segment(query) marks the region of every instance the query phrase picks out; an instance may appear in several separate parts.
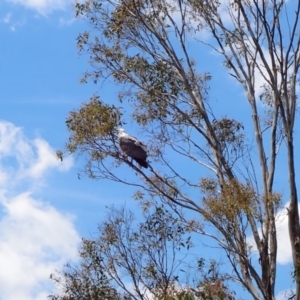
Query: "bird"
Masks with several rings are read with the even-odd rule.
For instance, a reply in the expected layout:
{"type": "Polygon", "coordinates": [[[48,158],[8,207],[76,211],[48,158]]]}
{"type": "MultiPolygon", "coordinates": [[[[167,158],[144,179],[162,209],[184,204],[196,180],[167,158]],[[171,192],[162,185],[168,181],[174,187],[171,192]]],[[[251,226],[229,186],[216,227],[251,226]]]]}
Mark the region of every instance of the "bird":
{"type": "Polygon", "coordinates": [[[123,128],[118,128],[118,142],[122,151],[128,156],[132,158],[134,160],[141,166],[145,168],[148,168],[147,155],[147,148],[144,144],[134,137],[127,134],[123,128]]]}

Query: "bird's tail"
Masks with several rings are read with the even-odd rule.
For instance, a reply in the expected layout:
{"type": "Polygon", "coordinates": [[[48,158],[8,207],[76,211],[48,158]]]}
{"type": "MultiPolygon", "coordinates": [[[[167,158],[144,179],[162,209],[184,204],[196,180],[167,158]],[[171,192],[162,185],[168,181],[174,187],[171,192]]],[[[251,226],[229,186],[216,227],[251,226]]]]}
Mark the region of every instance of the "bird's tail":
{"type": "Polygon", "coordinates": [[[145,168],[148,168],[148,164],[146,160],[145,160],[134,158],[135,161],[140,165],[145,168]]]}

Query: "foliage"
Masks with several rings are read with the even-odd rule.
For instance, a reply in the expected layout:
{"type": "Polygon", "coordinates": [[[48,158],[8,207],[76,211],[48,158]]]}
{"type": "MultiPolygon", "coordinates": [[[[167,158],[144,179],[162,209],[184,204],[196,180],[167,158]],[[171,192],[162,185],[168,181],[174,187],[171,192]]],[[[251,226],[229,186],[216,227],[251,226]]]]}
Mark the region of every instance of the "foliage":
{"type": "Polygon", "coordinates": [[[134,299],[167,299],[174,300],[209,299],[205,296],[217,299],[233,299],[223,282],[223,278],[213,270],[217,270],[217,264],[213,261],[207,264],[204,259],[198,260],[199,273],[203,275],[189,284],[197,285],[193,288],[180,287],[184,273],[188,273],[189,267],[185,261],[190,247],[192,247],[191,236],[187,235],[189,229],[162,206],[157,206],[154,211],[145,213],[143,222],[138,222],[132,213],[123,209],[110,209],[106,219],[99,225],[99,236],[92,239],[83,239],[79,253],[80,261],[78,265],[73,266],[68,264],[60,274],[50,276],[62,290],[62,295],[51,295],[50,300],[85,299],[125,300],[134,299]],[[210,272],[206,273],[208,265],[210,272]]]}
{"type": "Polygon", "coordinates": [[[297,98],[296,88],[299,83],[300,47],[299,24],[300,2],[279,0],[269,1],[243,1],[139,0],[87,0],[76,4],[77,16],[89,21],[90,30],[79,35],[77,42],[80,53],[89,53],[92,70],[85,74],[83,81],[91,80],[97,82],[110,77],[120,89],[118,103],[132,109],[130,117],[149,137],[148,145],[151,162],[147,171],[140,169],[124,157],[117,146],[114,132],[117,126],[124,124],[125,115],[122,107],[118,108],[99,100],[86,103],[81,109],[71,114],[67,122],[71,137],[66,148],[70,153],[78,153],[87,159],[86,170],[89,176],[98,179],[103,178],[141,187],[136,196],[145,207],[152,206],[147,197],[158,200],[176,213],[180,207],[197,215],[196,223],[202,223],[194,231],[210,238],[225,252],[233,272],[227,272],[231,280],[242,285],[255,300],[274,300],[277,275],[277,229],[276,218],[278,209],[282,207],[280,190],[284,189],[289,199],[288,211],[290,246],[292,251],[294,272],[291,281],[295,286],[295,299],[300,299],[299,263],[300,259],[300,230],[296,176],[296,157],[294,151],[294,128],[296,120],[297,98]],[[228,105],[228,111],[220,113],[209,96],[213,74],[200,71],[202,55],[194,56],[191,47],[202,52],[204,44],[224,58],[224,67],[244,91],[248,113],[246,117],[252,121],[252,127],[246,130],[243,122],[234,118],[232,108],[228,105]],[[288,186],[274,186],[275,178],[281,170],[278,165],[279,158],[283,165],[287,166],[288,186]],[[128,165],[128,172],[132,169],[134,177],[117,173],[119,165],[128,165]],[[260,265],[252,263],[253,248],[257,250],[260,265]],[[253,237],[254,245],[249,245],[248,235],[253,237]],[[187,168],[183,169],[177,164],[179,160],[187,168]],[[203,175],[203,166],[210,174],[203,175]]]}

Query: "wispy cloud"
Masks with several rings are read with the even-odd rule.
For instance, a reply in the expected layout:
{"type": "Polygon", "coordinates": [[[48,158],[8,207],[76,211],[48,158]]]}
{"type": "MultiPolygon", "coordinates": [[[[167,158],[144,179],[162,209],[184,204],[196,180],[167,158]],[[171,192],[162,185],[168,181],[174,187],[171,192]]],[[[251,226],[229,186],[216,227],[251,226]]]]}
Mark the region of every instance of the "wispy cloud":
{"type": "Polygon", "coordinates": [[[6,24],[10,23],[11,18],[12,14],[11,13],[7,13],[5,16],[0,19],[0,21],[6,24]]]}
{"type": "Polygon", "coordinates": [[[63,18],[60,18],[59,21],[59,25],[62,26],[69,26],[73,24],[76,20],[76,18],[71,18],[67,19],[63,18]]]}
{"type": "Polygon", "coordinates": [[[46,141],[40,138],[36,138],[32,140],[28,139],[24,134],[21,128],[15,126],[11,123],[3,121],[0,121],[0,167],[2,174],[0,171],[0,181],[9,181],[13,178],[20,180],[27,180],[38,179],[42,180],[44,175],[49,171],[56,169],[60,171],[68,170],[72,164],[72,158],[69,157],[61,163],[56,156],[54,151],[46,141]]]}
{"type": "Polygon", "coordinates": [[[4,23],[5,24],[9,27],[11,31],[15,31],[18,27],[21,27],[25,25],[26,23],[26,19],[23,17],[17,21],[12,18],[12,13],[10,12],[8,13],[7,13],[2,17],[0,19],[0,23],[4,23]]]}
{"type": "Polygon", "coordinates": [[[36,156],[32,158],[30,166],[27,173],[31,177],[36,178],[40,178],[47,170],[55,168],[62,171],[68,170],[72,164],[72,160],[71,157],[68,157],[62,162],[58,160],[50,146],[46,141],[39,138],[34,140],[33,144],[36,150],[36,156]]]}
{"type": "Polygon", "coordinates": [[[291,299],[295,298],[292,296],[295,295],[295,291],[294,289],[291,289],[287,290],[283,290],[279,292],[276,296],[276,300],[284,300],[291,299]]]}
{"type": "Polygon", "coordinates": [[[52,12],[56,10],[63,10],[72,3],[74,3],[70,0],[8,0],[8,2],[10,2],[14,4],[18,4],[36,11],[40,14],[43,15],[47,15],[52,12]]]}
{"type": "Polygon", "coordinates": [[[75,229],[73,217],[58,210],[43,199],[36,199],[33,192],[40,183],[46,180],[45,175],[50,171],[54,172],[68,170],[72,164],[70,160],[62,164],[56,159],[54,151],[46,141],[40,138],[31,140],[26,137],[22,129],[8,122],[0,121],[0,206],[2,213],[0,220],[0,298],[8,300],[45,300],[52,289],[52,284],[49,279],[49,274],[60,268],[67,260],[77,258],[77,246],[79,242],[79,236],[75,229]]]}

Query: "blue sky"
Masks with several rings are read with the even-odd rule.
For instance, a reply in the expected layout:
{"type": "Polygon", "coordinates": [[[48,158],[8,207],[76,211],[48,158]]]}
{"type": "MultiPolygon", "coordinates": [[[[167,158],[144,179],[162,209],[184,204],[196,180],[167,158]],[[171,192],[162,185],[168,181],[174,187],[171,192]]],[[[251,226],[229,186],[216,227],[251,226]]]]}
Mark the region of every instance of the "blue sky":
{"type": "Polygon", "coordinates": [[[65,120],[70,110],[75,109],[99,89],[94,84],[79,85],[79,79],[87,68],[86,58],[79,58],[76,47],[76,37],[83,28],[83,22],[75,21],[72,1],[38,1],[0,1],[0,34],[2,41],[0,47],[0,80],[1,84],[0,97],[0,232],[0,299],[10,300],[45,299],[52,289],[49,275],[69,260],[75,259],[77,255],[77,247],[81,236],[88,236],[94,233],[105,212],[105,206],[114,203],[124,203],[123,194],[111,184],[109,189],[103,184],[84,178],[78,181],[77,174],[80,170],[80,164],[76,162],[76,158],[68,158],[62,163],[55,158],[55,150],[63,147],[68,136],[65,125],[65,120]]]}
{"type": "MultiPolygon", "coordinates": [[[[81,236],[89,236],[96,231],[96,226],[105,215],[105,206],[113,204],[119,205],[126,202],[128,207],[135,205],[129,196],[133,193],[130,188],[111,183],[93,181],[83,177],[79,180],[76,175],[80,170],[80,161],[75,157],[69,157],[62,163],[55,158],[55,150],[62,148],[68,136],[65,124],[65,120],[70,110],[76,109],[94,93],[99,91],[107,97],[114,95],[108,89],[88,83],[83,85],[78,82],[88,67],[86,56],[79,57],[76,47],[76,37],[86,26],[83,22],[74,19],[73,0],[5,0],[0,2],[0,83],[0,227],[0,299],[9,300],[44,300],[52,289],[49,279],[49,274],[63,265],[68,260],[76,259],[78,242],[81,236]]],[[[241,116],[246,108],[241,102],[233,102],[234,96],[242,93],[231,78],[221,66],[221,60],[209,53],[210,57],[202,67],[206,71],[218,71],[214,82],[215,88],[211,90],[211,96],[220,107],[234,105],[235,110],[231,113],[241,116]],[[230,86],[225,105],[222,101],[223,89],[226,85],[230,86]]],[[[290,255],[285,221],[283,221],[279,256],[285,269],[289,272],[290,255]]],[[[134,125],[128,122],[128,131],[135,129],[134,125]]]]}

